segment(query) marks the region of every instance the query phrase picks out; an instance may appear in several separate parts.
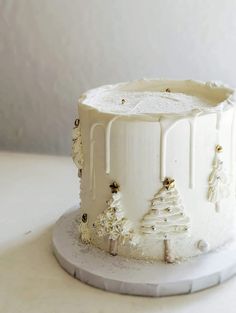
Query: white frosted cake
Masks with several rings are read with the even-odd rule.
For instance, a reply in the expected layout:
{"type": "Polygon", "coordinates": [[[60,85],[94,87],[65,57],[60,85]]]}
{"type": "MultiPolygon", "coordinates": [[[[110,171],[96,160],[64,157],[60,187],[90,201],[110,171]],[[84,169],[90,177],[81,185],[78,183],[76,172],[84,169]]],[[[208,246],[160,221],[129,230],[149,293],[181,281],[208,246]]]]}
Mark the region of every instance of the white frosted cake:
{"type": "Polygon", "coordinates": [[[204,83],[195,81],[141,80],[132,82],[109,85],[88,91],[79,100],[79,118],[75,122],[73,138],[73,158],[78,168],[81,181],[81,195],[79,234],[82,242],[91,244],[111,254],[140,259],[161,260],[170,263],[214,250],[222,246],[233,238],[235,223],[235,147],[236,143],[235,128],[235,107],[234,90],[215,83],[204,83]]]}

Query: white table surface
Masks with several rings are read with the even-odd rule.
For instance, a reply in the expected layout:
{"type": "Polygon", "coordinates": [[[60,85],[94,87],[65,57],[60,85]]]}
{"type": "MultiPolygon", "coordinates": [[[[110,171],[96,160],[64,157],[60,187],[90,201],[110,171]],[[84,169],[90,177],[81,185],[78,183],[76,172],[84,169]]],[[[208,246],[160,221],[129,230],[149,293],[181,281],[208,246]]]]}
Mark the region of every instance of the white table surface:
{"type": "Polygon", "coordinates": [[[222,285],[197,293],[185,296],[162,298],[150,298],[120,295],[110,293],[85,285],[74,279],[61,269],[51,252],[51,236],[53,224],[67,209],[78,202],[78,182],[76,176],[76,170],[70,158],[49,156],[0,152],[0,313],[32,313],[36,312],[45,313],[118,313],[160,312],[203,313],[207,312],[214,313],[236,313],[236,279],[234,278],[222,285]]]}

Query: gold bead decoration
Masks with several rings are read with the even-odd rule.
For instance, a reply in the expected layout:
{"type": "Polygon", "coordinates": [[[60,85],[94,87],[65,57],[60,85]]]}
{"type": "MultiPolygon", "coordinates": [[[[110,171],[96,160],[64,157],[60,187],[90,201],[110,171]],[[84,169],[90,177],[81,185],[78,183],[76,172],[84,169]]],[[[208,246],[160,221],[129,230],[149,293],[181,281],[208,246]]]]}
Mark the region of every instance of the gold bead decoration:
{"type": "Polygon", "coordinates": [[[219,145],[216,145],[215,149],[217,153],[219,153],[223,152],[223,147],[222,146],[218,144],[219,145]]]}
{"type": "Polygon", "coordinates": [[[82,216],[82,222],[85,223],[87,222],[87,213],[84,213],[82,216]]]}
{"type": "Polygon", "coordinates": [[[167,177],[163,182],[163,186],[168,190],[169,190],[175,187],[175,180],[171,178],[167,177]]]}
{"type": "Polygon", "coordinates": [[[74,122],[74,126],[77,127],[78,127],[80,123],[80,119],[76,119],[74,122]]]}

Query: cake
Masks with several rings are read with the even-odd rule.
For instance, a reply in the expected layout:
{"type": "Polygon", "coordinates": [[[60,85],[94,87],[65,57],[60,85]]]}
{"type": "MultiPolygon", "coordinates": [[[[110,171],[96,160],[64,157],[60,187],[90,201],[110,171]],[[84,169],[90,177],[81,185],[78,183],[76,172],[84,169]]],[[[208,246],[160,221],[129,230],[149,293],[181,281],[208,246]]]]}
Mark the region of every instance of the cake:
{"type": "Polygon", "coordinates": [[[90,90],[82,95],[79,100],[78,115],[74,126],[72,155],[80,176],[80,214],[78,231],[80,240],[85,244],[90,244],[110,254],[139,259],[163,261],[167,263],[172,263],[215,250],[233,239],[235,226],[235,115],[235,95],[234,90],[218,83],[206,83],[188,80],[183,81],[173,80],[144,80],[104,86],[90,90]]]}

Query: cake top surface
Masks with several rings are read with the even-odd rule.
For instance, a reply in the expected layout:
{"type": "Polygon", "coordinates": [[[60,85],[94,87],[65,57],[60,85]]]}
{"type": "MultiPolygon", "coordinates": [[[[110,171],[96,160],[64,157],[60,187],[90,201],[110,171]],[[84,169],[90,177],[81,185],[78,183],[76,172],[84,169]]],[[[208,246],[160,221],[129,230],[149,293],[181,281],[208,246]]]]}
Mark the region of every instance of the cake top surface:
{"type": "Polygon", "coordinates": [[[234,90],[216,83],[205,83],[194,81],[147,80],[137,81],[104,86],[90,90],[80,97],[80,104],[85,105],[100,112],[124,115],[164,115],[162,114],[185,115],[190,114],[193,112],[214,112],[227,109],[232,106],[234,99],[234,90]]]}

